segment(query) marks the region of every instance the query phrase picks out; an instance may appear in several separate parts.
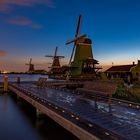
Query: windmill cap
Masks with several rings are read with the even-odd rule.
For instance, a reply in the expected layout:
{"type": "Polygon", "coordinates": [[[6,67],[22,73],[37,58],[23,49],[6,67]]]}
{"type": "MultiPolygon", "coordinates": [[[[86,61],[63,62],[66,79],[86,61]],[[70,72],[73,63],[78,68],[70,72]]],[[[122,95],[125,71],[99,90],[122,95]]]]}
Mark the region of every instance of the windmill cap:
{"type": "Polygon", "coordinates": [[[83,43],[88,44],[92,44],[92,40],[89,38],[80,38],[82,39],[78,39],[76,43],[83,43]]]}

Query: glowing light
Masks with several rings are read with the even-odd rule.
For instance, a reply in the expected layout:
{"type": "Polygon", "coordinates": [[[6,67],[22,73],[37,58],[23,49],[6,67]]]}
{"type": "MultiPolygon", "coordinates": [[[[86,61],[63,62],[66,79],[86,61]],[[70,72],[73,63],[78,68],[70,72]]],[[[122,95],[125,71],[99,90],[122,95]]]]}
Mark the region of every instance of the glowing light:
{"type": "Polygon", "coordinates": [[[5,70],[0,73],[5,74],[9,73],[9,71],[5,71],[5,70]]]}

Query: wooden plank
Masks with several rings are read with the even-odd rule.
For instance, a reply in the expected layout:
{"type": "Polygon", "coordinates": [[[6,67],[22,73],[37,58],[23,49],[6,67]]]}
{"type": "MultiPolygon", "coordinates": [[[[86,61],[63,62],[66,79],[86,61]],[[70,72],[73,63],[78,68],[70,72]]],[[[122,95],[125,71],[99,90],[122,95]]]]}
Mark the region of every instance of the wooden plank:
{"type": "Polygon", "coordinates": [[[76,136],[81,140],[100,140],[100,139],[88,132],[82,128],[76,125],[70,121],[61,116],[55,112],[51,110],[45,106],[39,103],[31,98],[27,96],[23,93],[16,89],[11,86],[9,86],[9,89],[17,94],[17,95],[25,100],[41,111],[41,112],[45,114],[51,118],[60,125],[69,131],[76,136]]]}

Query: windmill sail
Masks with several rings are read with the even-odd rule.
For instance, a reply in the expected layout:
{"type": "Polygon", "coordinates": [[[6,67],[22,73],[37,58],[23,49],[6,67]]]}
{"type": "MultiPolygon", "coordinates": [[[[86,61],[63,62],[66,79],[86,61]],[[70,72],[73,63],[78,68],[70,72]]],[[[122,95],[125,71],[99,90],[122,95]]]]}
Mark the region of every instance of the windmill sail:
{"type": "Polygon", "coordinates": [[[65,57],[63,56],[61,56],[57,55],[58,49],[58,47],[56,47],[55,50],[54,55],[45,55],[45,57],[51,57],[53,60],[51,67],[50,66],[51,70],[49,71],[53,72],[56,71],[61,67],[60,63],[60,59],[65,57]]]}
{"type": "MultiPolygon", "coordinates": [[[[83,16],[79,15],[77,27],[76,29],[75,40],[77,39],[79,32],[80,25],[81,21],[81,17],[83,16]]],[[[69,65],[71,65],[71,63],[75,49],[76,41],[74,41],[74,44],[71,55],[69,62],[69,65]]]]}

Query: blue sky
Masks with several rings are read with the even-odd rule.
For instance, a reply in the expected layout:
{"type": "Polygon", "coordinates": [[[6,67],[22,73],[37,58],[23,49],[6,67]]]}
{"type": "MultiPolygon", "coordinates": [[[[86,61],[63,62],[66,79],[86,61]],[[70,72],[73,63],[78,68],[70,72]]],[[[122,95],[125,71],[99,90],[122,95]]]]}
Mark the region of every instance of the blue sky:
{"type": "Polygon", "coordinates": [[[72,48],[72,45],[65,46],[66,41],[74,38],[77,21],[79,14],[82,14],[82,23],[80,29],[81,34],[85,33],[92,39],[93,43],[93,54],[95,59],[99,60],[100,65],[104,66],[113,64],[112,62],[117,65],[122,64],[129,64],[139,59],[140,47],[140,0],[39,0],[1,0],[0,3],[0,69],[4,70],[4,69],[12,71],[24,71],[28,68],[25,65],[29,60],[30,57],[32,57],[36,68],[43,68],[47,70],[48,62],[52,60],[44,57],[47,54],[53,54],[56,46],[60,47],[59,48],[58,53],[67,57],[61,61],[66,64],[70,56],[72,48]]]}

